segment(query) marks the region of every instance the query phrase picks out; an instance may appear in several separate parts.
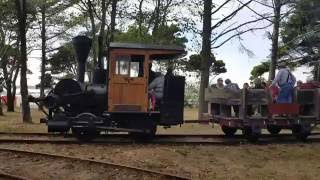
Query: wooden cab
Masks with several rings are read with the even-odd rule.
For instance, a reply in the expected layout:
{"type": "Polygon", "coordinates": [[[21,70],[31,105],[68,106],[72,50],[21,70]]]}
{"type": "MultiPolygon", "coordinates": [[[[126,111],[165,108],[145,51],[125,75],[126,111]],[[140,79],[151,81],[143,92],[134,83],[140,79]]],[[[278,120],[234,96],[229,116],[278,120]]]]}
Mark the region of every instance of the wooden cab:
{"type": "Polygon", "coordinates": [[[111,43],[109,51],[109,60],[108,67],[109,71],[108,78],[108,112],[147,112],[149,107],[148,94],[149,64],[153,60],[171,59],[184,53],[184,49],[180,47],[153,45],[130,43],[111,43]]]}

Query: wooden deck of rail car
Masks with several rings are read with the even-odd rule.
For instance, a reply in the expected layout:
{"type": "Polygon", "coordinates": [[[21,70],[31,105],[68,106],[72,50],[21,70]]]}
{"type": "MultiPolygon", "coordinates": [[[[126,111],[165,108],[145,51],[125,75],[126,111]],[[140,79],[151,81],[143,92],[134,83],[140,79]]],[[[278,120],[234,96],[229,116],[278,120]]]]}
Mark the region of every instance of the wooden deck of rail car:
{"type": "Polygon", "coordinates": [[[226,135],[232,135],[239,129],[243,130],[244,135],[256,139],[261,134],[261,130],[266,128],[272,134],[277,134],[283,129],[292,129],[292,131],[299,139],[304,139],[308,136],[312,129],[312,126],[318,124],[320,121],[320,89],[305,89],[295,90],[294,97],[294,102],[291,104],[276,104],[272,103],[270,91],[262,89],[256,89],[242,90],[237,93],[222,89],[207,88],[205,94],[205,98],[208,103],[208,110],[211,115],[213,122],[219,124],[226,135]],[[239,108],[239,113],[232,113],[232,110],[235,106],[239,108]]]}

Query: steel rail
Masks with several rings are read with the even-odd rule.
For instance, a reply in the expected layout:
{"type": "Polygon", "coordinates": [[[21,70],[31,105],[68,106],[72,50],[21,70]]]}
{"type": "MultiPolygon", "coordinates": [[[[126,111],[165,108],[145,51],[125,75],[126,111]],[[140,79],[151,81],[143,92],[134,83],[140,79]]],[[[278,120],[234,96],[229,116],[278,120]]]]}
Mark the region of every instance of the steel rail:
{"type": "MultiPolygon", "coordinates": [[[[194,137],[213,138],[211,137],[220,138],[227,138],[226,135],[222,134],[156,134],[155,137],[161,137],[159,138],[170,137],[194,137]]],[[[8,135],[8,136],[12,135],[20,136],[18,135],[25,136],[38,136],[57,137],[73,137],[73,135],[69,133],[68,134],[64,134],[60,133],[61,134],[51,133],[22,133],[16,132],[18,133],[12,132],[0,132],[0,138],[2,134],[3,135],[8,135]]],[[[266,137],[276,137],[291,136],[294,134],[288,133],[283,133],[279,134],[274,134],[276,135],[268,134],[262,134],[259,136],[263,138],[266,137]]],[[[126,134],[99,134],[101,135],[97,135],[97,137],[130,137],[130,135],[126,134]]],[[[243,138],[244,136],[241,134],[235,134],[234,136],[228,138],[243,138]]],[[[320,132],[315,132],[310,135],[320,135],[320,132]]]]}
{"type": "Polygon", "coordinates": [[[12,180],[10,179],[15,180],[25,180],[29,179],[21,176],[11,174],[6,172],[0,171],[0,179],[4,179],[2,178],[7,179],[9,179],[12,180]]]}
{"type": "Polygon", "coordinates": [[[2,148],[1,146],[0,151],[4,152],[17,153],[28,155],[36,156],[40,156],[52,158],[62,159],[83,162],[91,163],[99,165],[105,165],[110,167],[119,168],[141,172],[147,173],[151,175],[154,175],[170,179],[177,179],[182,180],[191,179],[188,177],[186,177],[169,173],[153,170],[126,165],[111,162],[96,160],[88,159],[77,157],[62,155],[50,153],[38,152],[33,151],[23,150],[8,148],[2,148]]]}
{"type": "MultiPolygon", "coordinates": [[[[37,144],[47,144],[45,143],[54,144],[85,144],[120,144],[137,143],[160,144],[197,144],[220,145],[237,145],[244,144],[248,143],[244,136],[240,135],[233,137],[227,137],[223,135],[188,135],[184,134],[176,135],[178,134],[164,135],[156,135],[153,139],[146,141],[137,141],[129,136],[124,134],[111,134],[104,137],[99,137],[89,142],[81,142],[74,138],[63,138],[63,137],[51,139],[46,139],[36,138],[30,139],[30,137],[25,137],[28,139],[21,138],[21,135],[17,138],[0,138],[0,143],[14,143],[37,144]]],[[[266,134],[261,136],[258,143],[263,144],[270,143],[268,144],[277,143],[294,142],[296,143],[301,141],[296,140],[292,134],[266,135],[266,134]]],[[[320,133],[311,134],[307,141],[312,142],[316,142],[320,141],[320,138],[313,138],[320,135],[320,133]]]]}

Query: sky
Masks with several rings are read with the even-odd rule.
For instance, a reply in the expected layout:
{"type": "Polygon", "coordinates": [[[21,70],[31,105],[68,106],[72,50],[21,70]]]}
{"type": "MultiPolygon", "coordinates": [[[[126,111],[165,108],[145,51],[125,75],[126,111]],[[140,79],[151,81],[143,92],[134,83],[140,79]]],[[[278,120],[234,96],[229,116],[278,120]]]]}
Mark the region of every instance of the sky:
{"type": "MultiPolygon", "coordinates": [[[[223,46],[217,49],[213,49],[212,51],[215,55],[216,59],[222,60],[226,63],[227,72],[216,77],[216,78],[221,77],[225,79],[230,78],[234,82],[238,83],[240,88],[244,82],[249,82],[250,73],[253,67],[263,61],[267,60],[270,53],[271,45],[271,41],[266,36],[266,30],[260,30],[261,31],[250,32],[242,36],[242,43],[249,49],[254,52],[254,56],[249,56],[239,50],[240,45],[238,40],[236,39],[230,41],[223,46]]],[[[28,78],[28,85],[34,86],[40,82],[40,63],[41,51],[33,51],[30,55],[28,62],[28,67],[34,73],[27,76],[28,78]]],[[[235,22],[239,23],[244,22],[251,18],[254,18],[254,14],[249,9],[245,8],[237,15],[231,23],[235,22]]],[[[292,73],[298,78],[296,79],[306,81],[306,76],[303,72],[309,72],[310,70],[305,67],[301,67],[292,73]]],[[[252,4],[250,7],[257,9],[259,12],[266,13],[271,10],[256,4],[252,4]]],[[[216,15],[221,17],[227,14],[235,6],[232,4],[221,11],[221,13],[216,15]]],[[[191,42],[192,36],[186,35],[189,40],[187,46],[190,54],[194,53],[192,49],[191,42]]],[[[199,23],[198,25],[200,29],[202,25],[199,23]]],[[[266,29],[271,31],[272,27],[266,29]]],[[[19,80],[18,78],[17,84],[19,84],[19,80]]],[[[267,74],[265,76],[267,79],[267,74]]]]}

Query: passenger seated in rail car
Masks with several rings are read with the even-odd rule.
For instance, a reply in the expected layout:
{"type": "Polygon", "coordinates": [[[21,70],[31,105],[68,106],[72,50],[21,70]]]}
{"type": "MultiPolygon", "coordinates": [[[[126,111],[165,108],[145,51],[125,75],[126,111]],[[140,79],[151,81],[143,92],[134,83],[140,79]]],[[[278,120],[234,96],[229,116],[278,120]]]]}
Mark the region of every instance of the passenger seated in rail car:
{"type": "MultiPolygon", "coordinates": [[[[252,116],[254,113],[254,109],[252,105],[248,105],[247,108],[247,115],[252,116]]],[[[244,83],[243,85],[243,89],[250,90],[248,89],[252,89],[251,88],[248,83],[244,83]]]]}
{"type": "Polygon", "coordinates": [[[296,78],[295,77],[286,66],[286,62],[282,62],[278,64],[278,66],[279,70],[274,80],[271,85],[271,87],[274,86],[279,86],[280,90],[279,94],[277,98],[277,103],[292,103],[293,99],[294,86],[296,82],[296,78]]]}
{"type": "Polygon", "coordinates": [[[163,97],[164,82],[167,76],[169,76],[173,75],[173,70],[172,68],[168,68],[166,75],[164,77],[163,75],[159,76],[156,78],[149,84],[148,89],[149,94],[149,98],[151,98],[153,106],[153,109],[155,109],[155,106],[159,105],[163,97]],[[154,102],[155,101],[157,102],[154,102]]]}
{"type": "MultiPolygon", "coordinates": [[[[238,84],[234,83],[232,83],[230,79],[226,79],[225,82],[226,85],[225,85],[224,89],[229,90],[227,91],[236,92],[234,93],[240,92],[240,88],[239,88],[238,84]]],[[[234,105],[232,106],[235,113],[235,116],[239,116],[239,107],[238,105],[234,105]]]]}
{"type": "MultiPolygon", "coordinates": [[[[217,89],[224,89],[223,79],[222,78],[218,78],[217,81],[217,83],[212,85],[211,87],[217,89]]],[[[214,115],[219,115],[220,113],[220,104],[212,103],[212,109],[213,107],[212,111],[214,115]]]]}
{"type": "Polygon", "coordinates": [[[220,89],[224,89],[223,79],[222,78],[218,78],[217,81],[217,83],[210,86],[213,88],[220,89]]]}

